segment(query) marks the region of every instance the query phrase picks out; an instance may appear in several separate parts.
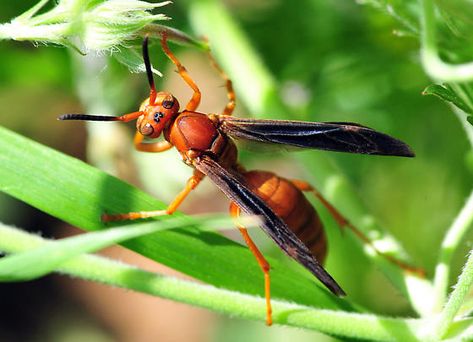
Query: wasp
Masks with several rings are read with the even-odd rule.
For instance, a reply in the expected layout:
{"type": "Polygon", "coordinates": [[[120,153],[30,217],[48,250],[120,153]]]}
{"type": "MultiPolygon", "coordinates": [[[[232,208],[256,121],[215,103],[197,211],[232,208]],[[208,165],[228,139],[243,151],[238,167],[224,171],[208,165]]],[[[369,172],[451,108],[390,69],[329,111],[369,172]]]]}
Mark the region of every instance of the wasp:
{"type": "MultiPolygon", "coordinates": [[[[120,214],[103,214],[102,221],[132,220],[173,214],[188,195],[206,176],[231,200],[230,211],[247,245],[256,258],[264,274],[266,307],[266,324],[272,325],[272,312],[270,298],[270,266],[249,235],[247,229],[237,222],[241,212],[261,217],[260,227],[286,254],[310,271],[335,295],[344,296],[345,292],[322,265],[328,247],[322,223],[315,209],[302,192],[312,192],[330,212],[340,226],[349,226],[364,242],[369,243],[368,239],[342,216],[316,189],[306,182],[286,179],[271,172],[256,170],[246,170],[238,161],[234,139],[242,139],[263,143],[362,154],[413,157],[414,153],[406,143],[392,137],[356,123],[328,122],[311,122],[280,120],[264,120],[232,117],[237,99],[231,81],[209,52],[210,60],[226,83],[228,102],[220,115],[197,112],[202,93],[185,68],[168,47],[166,35],[162,34],[161,45],[164,52],[177,68],[179,75],[194,92],[182,111],[178,101],[170,92],[156,91],[148,49],[148,36],[143,40],[143,57],[151,95],[141,104],[138,111],[120,116],[112,116],[77,114],[63,114],[59,120],[116,121],[127,122],[136,120],[137,131],[134,138],[134,145],[138,151],[161,152],[175,147],[185,163],[194,169],[184,188],[164,210],[135,212],[120,214]],[[164,139],[152,142],[146,140],[159,138],[162,134],[164,139]]],[[[386,255],[391,261],[409,270],[410,266],[386,255]]]]}

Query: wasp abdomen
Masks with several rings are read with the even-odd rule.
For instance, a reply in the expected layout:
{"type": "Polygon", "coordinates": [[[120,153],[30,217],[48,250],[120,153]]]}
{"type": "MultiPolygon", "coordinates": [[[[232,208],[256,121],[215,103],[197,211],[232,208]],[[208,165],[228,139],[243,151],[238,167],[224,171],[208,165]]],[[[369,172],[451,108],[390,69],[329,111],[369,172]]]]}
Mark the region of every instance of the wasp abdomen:
{"type": "Polygon", "coordinates": [[[322,222],[314,208],[301,191],[290,181],[271,172],[255,170],[246,172],[243,174],[248,185],[258,196],[266,202],[271,209],[275,212],[309,249],[314,256],[319,262],[323,263],[327,252],[327,244],[322,222]]]}

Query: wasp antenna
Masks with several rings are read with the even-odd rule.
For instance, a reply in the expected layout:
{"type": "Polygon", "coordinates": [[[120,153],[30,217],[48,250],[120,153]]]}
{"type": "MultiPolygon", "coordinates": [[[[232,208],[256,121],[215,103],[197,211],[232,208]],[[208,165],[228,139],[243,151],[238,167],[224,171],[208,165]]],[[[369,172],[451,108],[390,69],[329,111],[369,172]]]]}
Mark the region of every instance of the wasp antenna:
{"type": "Polygon", "coordinates": [[[148,45],[148,35],[146,35],[143,42],[143,57],[147,76],[150,88],[150,95],[149,104],[152,105],[155,103],[156,97],[156,90],[154,82],[153,74],[150,60],[149,56],[148,45]]]}
{"type": "Polygon", "coordinates": [[[96,115],[76,114],[65,114],[58,117],[58,120],[64,120],[62,121],[69,120],[76,120],[95,121],[120,121],[119,117],[112,116],[96,115]]]}

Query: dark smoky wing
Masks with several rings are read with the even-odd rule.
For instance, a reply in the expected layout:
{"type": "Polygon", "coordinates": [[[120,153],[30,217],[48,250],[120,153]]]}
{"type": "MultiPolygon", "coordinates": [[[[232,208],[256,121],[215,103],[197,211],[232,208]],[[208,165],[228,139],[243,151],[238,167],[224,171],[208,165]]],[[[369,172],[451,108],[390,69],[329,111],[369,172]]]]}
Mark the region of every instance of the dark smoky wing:
{"type": "Polygon", "coordinates": [[[364,126],[352,123],[328,122],[312,122],[277,120],[262,120],[239,118],[227,116],[220,116],[220,130],[230,136],[239,139],[251,140],[265,143],[280,144],[298,147],[363,154],[386,155],[412,157],[415,155],[408,145],[397,139],[364,126]]]}
{"type": "Polygon", "coordinates": [[[345,295],[344,291],[312,255],[305,245],[294,235],[283,221],[267,206],[265,202],[252,192],[237,175],[225,169],[215,161],[208,156],[204,156],[195,163],[195,167],[210,178],[221,190],[247,214],[259,216],[262,220],[262,228],[281,249],[288,255],[300,263],[310,271],[329,289],[335,294],[339,296],[345,295]]]}

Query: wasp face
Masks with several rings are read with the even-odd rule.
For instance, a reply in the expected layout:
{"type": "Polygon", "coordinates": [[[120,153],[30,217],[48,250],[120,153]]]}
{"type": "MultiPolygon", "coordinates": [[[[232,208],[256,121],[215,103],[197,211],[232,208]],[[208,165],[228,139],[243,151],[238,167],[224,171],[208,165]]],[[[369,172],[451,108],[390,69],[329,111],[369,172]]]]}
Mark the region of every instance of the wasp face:
{"type": "Polygon", "coordinates": [[[145,100],[141,105],[140,109],[144,114],[137,119],[137,130],[143,135],[150,138],[156,138],[160,136],[162,132],[177,115],[179,111],[179,104],[176,98],[171,94],[167,92],[158,92],[156,98],[154,105],[149,105],[149,99],[145,100]]]}

